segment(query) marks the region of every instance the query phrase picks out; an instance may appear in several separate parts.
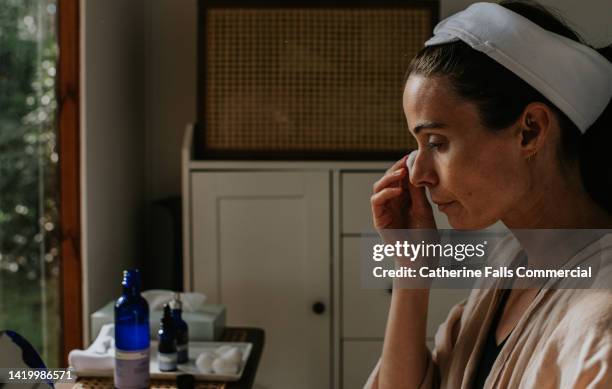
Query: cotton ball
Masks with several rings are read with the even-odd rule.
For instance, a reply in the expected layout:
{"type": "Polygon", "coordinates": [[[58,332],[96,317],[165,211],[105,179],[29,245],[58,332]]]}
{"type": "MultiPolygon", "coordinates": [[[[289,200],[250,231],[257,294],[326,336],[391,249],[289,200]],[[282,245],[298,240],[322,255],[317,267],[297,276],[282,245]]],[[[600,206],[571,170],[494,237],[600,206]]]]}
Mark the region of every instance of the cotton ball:
{"type": "Polygon", "coordinates": [[[233,362],[230,360],[220,357],[213,360],[212,367],[215,373],[220,374],[236,374],[238,371],[238,364],[233,362]]]}
{"type": "Polygon", "coordinates": [[[203,372],[207,374],[209,374],[213,372],[213,363],[216,357],[215,353],[209,352],[203,352],[197,357],[196,362],[195,362],[198,369],[203,372]]]}
{"type": "Polygon", "coordinates": [[[242,354],[240,350],[236,347],[232,347],[232,348],[228,350],[221,355],[221,358],[228,360],[238,365],[239,365],[242,359],[242,354]]]}

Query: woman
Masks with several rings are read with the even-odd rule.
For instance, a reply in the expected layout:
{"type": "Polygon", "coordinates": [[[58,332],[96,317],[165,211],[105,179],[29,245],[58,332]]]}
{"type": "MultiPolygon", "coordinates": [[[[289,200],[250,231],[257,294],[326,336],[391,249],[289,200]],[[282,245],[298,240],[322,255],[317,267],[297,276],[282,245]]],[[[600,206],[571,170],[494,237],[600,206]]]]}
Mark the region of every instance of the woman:
{"type": "MultiPolygon", "coordinates": [[[[412,164],[405,157],[393,165],[375,185],[371,203],[376,230],[436,227],[425,189],[455,229],[481,229],[501,220],[509,229],[609,229],[612,225],[612,171],[608,149],[612,139],[612,70],[609,47],[597,53],[552,14],[537,4],[512,1],[498,4],[477,3],[437,25],[434,36],[411,62],[402,101],[409,128],[420,146],[412,164]]],[[[612,388],[612,295],[607,284],[596,290],[565,290],[552,288],[513,290],[473,290],[468,300],[454,307],[436,335],[434,351],[430,353],[425,344],[428,289],[396,289],[392,296],[382,355],[365,388],[612,388]]],[[[612,238],[608,235],[575,255],[579,258],[597,254],[612,263],[612,238]]],[[[529,259],[542,242],[534,242],[527,233],[516,237],[529,259]]],[[[602,274],[610,270],[609,266],[599,270],[602,274]]]]}

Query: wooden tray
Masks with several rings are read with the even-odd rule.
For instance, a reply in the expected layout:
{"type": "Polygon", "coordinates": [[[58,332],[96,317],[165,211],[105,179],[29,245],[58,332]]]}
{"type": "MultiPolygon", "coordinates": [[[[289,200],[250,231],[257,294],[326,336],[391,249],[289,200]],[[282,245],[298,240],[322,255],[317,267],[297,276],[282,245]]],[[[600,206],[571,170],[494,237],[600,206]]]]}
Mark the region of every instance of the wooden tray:
{"type": "MultiPolygon", "coordinates": [[[[169,380],[175,380],[177,375],[184,374],[189,374],[193,375],[196,381],[238,381],[242,376],[253,346],[251,342],[189,342],[189,359],[188,363],[178,365],[178,371],[164,372],[159,370],[157,359],[157,341],[151,341],[150,370],[150,375],[151,379],[169,380]],[[195,366],[195,361],[200,354],[205,351],[212,351],[224,345],[238,347],[242,353],[242,360],[237,374],[204,374],[195,366]]],[[[113,370],[101,370],[97,371],[89,370],[78,370],[74,373],[79,377],[113,377],[113,370]]]]}

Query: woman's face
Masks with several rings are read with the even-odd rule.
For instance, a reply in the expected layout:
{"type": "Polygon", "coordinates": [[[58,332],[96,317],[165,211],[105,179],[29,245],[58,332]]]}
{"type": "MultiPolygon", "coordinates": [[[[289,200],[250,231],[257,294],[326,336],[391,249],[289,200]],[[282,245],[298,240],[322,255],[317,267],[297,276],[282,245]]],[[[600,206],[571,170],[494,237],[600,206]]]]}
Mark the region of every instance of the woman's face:
{"type": "Polygon", "coordinates": [[[497,131],[488,130],[481,125],[476,105],[458,97],[445,77],[426,77],[414,74],[409,77],[404,91],[403,105],[409,128],[418,143],[418,153],[411,171],[411,182],[415,185],[428,187],[433,201],[438,205],[439,210],[447,214],[450,225],[457,229],[478,229],[486,227],[503,218],[528,191],[529,183],[525,160],[520,151],[520,132],[514,127],[497,131]]]}

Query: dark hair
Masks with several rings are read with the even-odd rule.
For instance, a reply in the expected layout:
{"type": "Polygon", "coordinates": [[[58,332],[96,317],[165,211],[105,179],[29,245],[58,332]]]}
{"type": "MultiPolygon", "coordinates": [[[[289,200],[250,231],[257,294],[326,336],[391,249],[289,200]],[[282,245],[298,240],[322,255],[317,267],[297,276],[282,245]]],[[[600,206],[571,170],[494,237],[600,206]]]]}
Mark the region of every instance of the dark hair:
{"type": "MultiPolygon", "coordinates": [[[[567,116],[539,92],[519,77],[483,53],[475,50],[463,42],[459,41],[439,45],[423,47],[411,62],[406,77],[413,73],[425,76],[447,76],[455,92],[461,97],[476,104],[478,108],[482,124],[492,130],[498,130],[506,128],[516,122],[527,105],[535,101],[544,103],[549,106],[558,119],[561,129],[561,140],[558,153],[562,171],[565,171],[566,162],[579,160],[580,170],[584,187],[592,198],[609,212],[612,212],[612,168],[608,148],[612,146],[612,108],[610,102],[595,123],[583,134],[567,116]]],[[[543,6],[532,1],[502,1],[500,5],[519,14],[545,29],[584,44],[582,38],[564,23],[562,18],[543,6]]],[[[612,62],[612,45],[596,50],[612,62]]]]}

